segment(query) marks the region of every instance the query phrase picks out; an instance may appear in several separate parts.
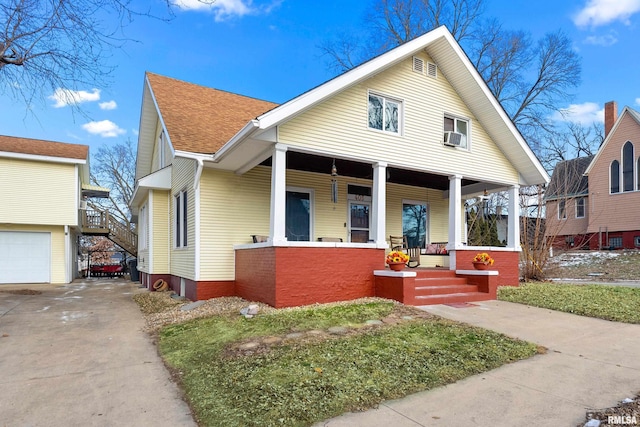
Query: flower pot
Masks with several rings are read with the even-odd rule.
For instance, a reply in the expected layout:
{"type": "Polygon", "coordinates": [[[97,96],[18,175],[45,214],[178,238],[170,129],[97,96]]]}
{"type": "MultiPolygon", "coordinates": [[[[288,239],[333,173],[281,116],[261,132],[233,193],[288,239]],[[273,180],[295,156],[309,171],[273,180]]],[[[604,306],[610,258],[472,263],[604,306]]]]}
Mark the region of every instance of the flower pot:
{"type": "Polygon", "coordinates": [[[488,270],[489,266],[490,265],[483,263],[485,262],[473,262],[474,268],[477,270],[488,270]]]}
{"type": "Polygon", "coordinates": [[[403,271],[406,265],[405,263],[400,262],[398,263],[388,263],[390,269],[394,271],[403,271]]]}

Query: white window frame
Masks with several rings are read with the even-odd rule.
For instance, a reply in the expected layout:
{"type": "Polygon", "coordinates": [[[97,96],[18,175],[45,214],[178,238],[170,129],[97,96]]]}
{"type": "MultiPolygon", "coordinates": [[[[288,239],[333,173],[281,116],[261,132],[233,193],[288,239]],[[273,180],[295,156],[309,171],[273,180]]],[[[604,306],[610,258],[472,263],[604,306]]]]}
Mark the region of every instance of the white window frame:
{"type": "Polygon", "coordinates": [[[166,166],[166,144],[164,130],[162,130],[159,135],[158,140],[158,147],[159,165],[160,170],[166,166]]]}
{"type": "Polygon", "coordinates": [[[386,95],[376,91],[369,90],[367,94],[367,114],[366,118],[367,122],[367,128],[372,131],[379,132],[389,135],[402,136],[403,134],[403,130],[404,122],[403,118],[404,114],[404,100],[400,98],[395,97],[386,95]],[[369,123],[369,100],[371,96],[379,97],[383,99],[383,118],[382,129],[372,128],[369,123]],[[386,106],[387,101],[393,102],[398,104],[398,119],[397,132],[389,131],[384,129],[385,120],[386,106]]]}
{"type": "Polygon", "coordinates": [[[575,199],[575,217],[578,218],[585,218],[586,214],[586,197],[579,197],[575,199]],[[582,214],[580,217],[579,214],[578,209],[579,205],[579,202],[582,202],[582,214]]]}
{"type": "MultiPolygon", "coordinates": [[[[310,201],[309,210],[309,241],[313,242],[315,238],[314,235],[314,225],[315,223],[314,218],[314,214],[315,204],[314,197],[315,191],[311,188],[300,187],[290,186],[286,186],[286,192],[309,193],[309,203],[310,201]]],[[[285,226],[286,224],[286,208],[285,210],[285,226]]],[[[286,229],[285,232],[286,235],[286,229]]]]}
{"type": "Polygon", "coordinates": [[[558,209],[557,215],[559,220],[565,220],[567,219],[566,200],[558,200],[558,209]],[[561,211],[563,214],[563,216],[561,216],[561,211]],[[562,210],[561,208],[562,205],[562,210]]]}
{"type": "Polygon", "coordinates": [[[188,247],[188,194],[186,188],[174,195],[174,247],[177,249],[188,247]]]}
{"type": "Polygon", "coordinates": [[[463,133],[458,131],[458,122],[462,122],[466,123],[467,131],[463,139],[466,144],[453,148],[457,148],[463,150],[470,151],[471,145],[471,126],[472,122],[469,118],[447,113],[444,113],[443,118],[443,136],[445,131],[444,128],[444,123],[445,119],[449,119],[454,121],[454,132],[463,133]]]}
{"type": "Polygon", "coordinates": [[[139,233],[138,242],[139,250],[145,250],[149,247],[148,243],[149,231],[149,219],[148,204],[146,203],[140,208],[139,215],[139,233]]]}

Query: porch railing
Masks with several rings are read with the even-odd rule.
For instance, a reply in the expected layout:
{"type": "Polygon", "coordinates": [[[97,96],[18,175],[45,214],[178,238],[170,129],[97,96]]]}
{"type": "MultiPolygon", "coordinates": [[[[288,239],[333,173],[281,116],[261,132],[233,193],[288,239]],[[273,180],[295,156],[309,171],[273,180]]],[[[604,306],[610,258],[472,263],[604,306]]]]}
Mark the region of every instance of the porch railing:
{"type": "Polygon", "coordinates": [[[81,224],[83,233],[89,235],[102,235],[108,238],[132,255],[137,256],[137,235],[108,212],[95,209],[87,209],[81,217],[81,224]]]}

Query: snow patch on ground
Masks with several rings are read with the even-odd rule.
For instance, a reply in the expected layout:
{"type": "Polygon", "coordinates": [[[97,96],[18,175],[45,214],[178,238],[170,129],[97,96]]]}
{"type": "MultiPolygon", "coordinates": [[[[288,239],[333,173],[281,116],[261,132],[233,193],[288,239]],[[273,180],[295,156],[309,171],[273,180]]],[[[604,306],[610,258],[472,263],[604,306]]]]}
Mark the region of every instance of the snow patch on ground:
{"type": "Polygon", "coordinates": [[[568,267],[589,264],[599,261],[616,258],[622,254],[621,252],[609,251],[576,251],[572,252],[566,252],[551,258],[551,261],[561,267],[568,267]]]}

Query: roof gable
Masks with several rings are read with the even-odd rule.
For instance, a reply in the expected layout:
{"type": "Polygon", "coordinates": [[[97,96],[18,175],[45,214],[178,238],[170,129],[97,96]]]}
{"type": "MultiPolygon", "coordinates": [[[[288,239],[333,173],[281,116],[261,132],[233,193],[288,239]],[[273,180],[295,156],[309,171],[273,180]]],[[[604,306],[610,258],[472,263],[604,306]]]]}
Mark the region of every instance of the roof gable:
{"type": "Polygon", "coordinates": [[[566,197],[573,197],[588,194],[588,177],[583,174],[591,162],[594,156],[587,156],[559,162],[555,167],[549,185],[545,194],[545,200],[551,200],[566,197]]]}
{"type": "Polygon", "coordinates": [[[620,127],[622,122],[631,118],[638,126],[638,136],[640,140],[640,113],[627,106],[626,105],[614,124],[611,130],[599,148],[598,151],[585,171],[585,175],[588,175],[594,167],[607,147],[615,140],[617,131],[620,127]]]}
{"type": "Polygon", "coordinates": [[[88,156],[89,147],[85,145],[49,141],[0,135],[0,152],[20,154],[34,156],[64,159],[70,159],[82,161],[86,161],[88,156]]]}
{"type": "Polygon", "coordinates": [[[151,73],[146,73],[147,81],[174,150],[209,154],[214,153],[229,140],[249,121],[277,106],[277,104],[224,91],[210,88],[151,73]]]}

